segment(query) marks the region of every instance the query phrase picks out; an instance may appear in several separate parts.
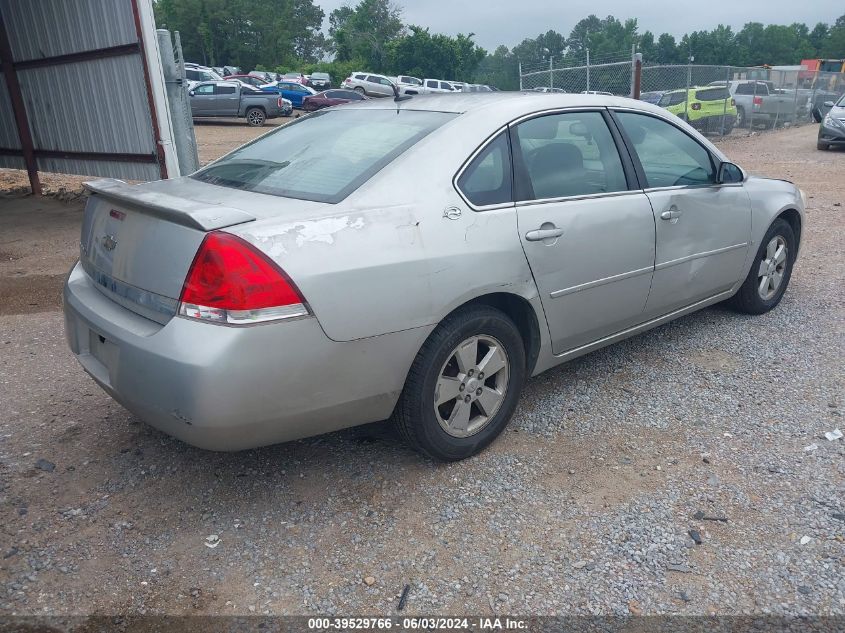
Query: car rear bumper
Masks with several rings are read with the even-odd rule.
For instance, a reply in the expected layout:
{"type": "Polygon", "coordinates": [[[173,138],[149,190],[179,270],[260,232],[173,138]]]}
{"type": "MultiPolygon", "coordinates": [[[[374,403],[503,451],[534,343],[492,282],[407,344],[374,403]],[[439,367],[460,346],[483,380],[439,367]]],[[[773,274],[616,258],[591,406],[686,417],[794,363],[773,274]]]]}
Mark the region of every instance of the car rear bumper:
{"type": "Polygon", "coordinates": [[[104,297],[77,263],[63,288],[66,335],[71,350],[83,367],[105,391],[143,421],[194,446],[212,450],[232,451],[292,440],[389,417],[401,391],[408,368],[431,328],[421,328],[350,342],[335,342],[327,337],[314,317],[247,327],[227,327],[176,317],[163,326],[137,315],[104,297]]]}

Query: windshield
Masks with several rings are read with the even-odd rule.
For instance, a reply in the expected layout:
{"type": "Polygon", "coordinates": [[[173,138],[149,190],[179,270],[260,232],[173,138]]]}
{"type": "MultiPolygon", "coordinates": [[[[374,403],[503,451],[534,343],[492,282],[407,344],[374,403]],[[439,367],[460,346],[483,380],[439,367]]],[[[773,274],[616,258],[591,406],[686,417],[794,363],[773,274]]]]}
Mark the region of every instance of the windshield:
{"type": "Polygon", "coordinates": [[[837,103],[836,104],[837,107],[845,107],[845,94],[843,94],[839,99],[837,103]]]}
{"type": "Polygon", "coordinates": [[[322,111],[297,120],[234,151],[191,176],[206,183],[285,197],[332,203],[341,201],[394,159],[427,135],[456,116],[452,113],[386,109],[382,110],[358,110],[322,111]]]}

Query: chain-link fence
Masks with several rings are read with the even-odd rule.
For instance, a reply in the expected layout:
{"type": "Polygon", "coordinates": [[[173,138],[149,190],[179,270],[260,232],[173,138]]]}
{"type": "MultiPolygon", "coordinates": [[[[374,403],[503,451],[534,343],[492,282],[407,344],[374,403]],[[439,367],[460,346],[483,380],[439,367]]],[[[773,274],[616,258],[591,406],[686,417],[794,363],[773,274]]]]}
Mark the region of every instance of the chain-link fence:
{"type": "Polygon", "coordinates": [[[640,67],[629,53],[627,59],[615,58],[556,64],[554,60],[532,65],[520,65],[520,86],[522,90],[546,92],[595,93],[637,97],[665,108],[707,134],[725,135],[737,129],[762,130],[822,121],[831,101],[836,102],[845,92],[845,74],[803,70],[799,67],[751,67],[690,65],[656,65],[645,63],[640,67]]]}

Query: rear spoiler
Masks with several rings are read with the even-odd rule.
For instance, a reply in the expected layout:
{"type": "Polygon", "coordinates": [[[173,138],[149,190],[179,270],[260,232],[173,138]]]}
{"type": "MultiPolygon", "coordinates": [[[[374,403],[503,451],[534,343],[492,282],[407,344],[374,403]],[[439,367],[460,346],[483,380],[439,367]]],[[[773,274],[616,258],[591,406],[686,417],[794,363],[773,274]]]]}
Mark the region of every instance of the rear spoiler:
{"type": "Polygon", "coordinates": [[[103,179],[84,183],[84,187],[91,193],[126,205],[168,221],[204,231],[209,231],[247,222],[254,221],[256,217],[242,210],[229,207],[219,206],[161,193],[149,191],[115,179],[103,179]]]}

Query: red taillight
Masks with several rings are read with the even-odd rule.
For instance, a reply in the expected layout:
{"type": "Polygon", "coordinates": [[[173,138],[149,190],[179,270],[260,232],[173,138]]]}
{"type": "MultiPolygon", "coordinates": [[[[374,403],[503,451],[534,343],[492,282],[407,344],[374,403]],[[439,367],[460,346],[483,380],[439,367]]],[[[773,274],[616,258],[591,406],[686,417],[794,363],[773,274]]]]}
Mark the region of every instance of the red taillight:
{"type": "Polygon", "coordinates": [[[295,285],[275,263],[249,243],[233,235],[220,232],[212,232],[205,236],[190,268],[181,293],[179,311],[182,316],[215,322],[242,325],[259,322],[308,315],[308,310],[304,300],[295,285]]]}
{"type": "Polygon", "coordinates": [[[763,102],[763,100],[761,96],[757,96],[753,97],[753,105],[756,106],[762,106],[763,102]]]}
{"type": "Polygon", "coordinates": [[[691,109],[695,111],[697,111],[701,109],[701,104],[697,102],[693,102],[691,105],[691,109]]]}
{"type": "Polygon", "coordinates": [[[283,101],[282,97],[278,97],[277,104],[277,105],[280,110],[283,106],[283,101]]]}

